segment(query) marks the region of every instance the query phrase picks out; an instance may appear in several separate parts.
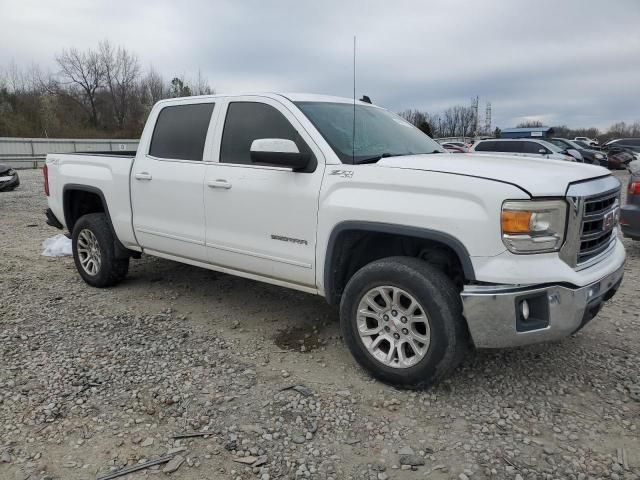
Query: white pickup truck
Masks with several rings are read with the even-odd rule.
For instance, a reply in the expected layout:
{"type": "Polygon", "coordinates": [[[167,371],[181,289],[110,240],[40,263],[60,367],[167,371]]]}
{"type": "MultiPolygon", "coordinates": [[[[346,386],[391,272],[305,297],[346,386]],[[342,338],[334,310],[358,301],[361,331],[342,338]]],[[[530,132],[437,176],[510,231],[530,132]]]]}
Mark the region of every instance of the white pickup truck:
{"type": "Polygon", "coordinates": [[[397,116],[377,106],[342,98],[304,94],[210,95],[167,100],[154,105],[136,151],[128,155],[96,154],[50,154],[44,168],[48,223],[72,232],[74,260],[80,275],[90,286],[113,286],[126,276],[130,258],[147,254],[324,296],[330,304],[339,305],[342,335],[356,360],[380,380],[404,387],[424,387],[439,381],[460,362],[468,348],[507,347],[560,339],[580,330],[615,293],[622,279],[625,253],[617,228],[621,184],[604,169],[590,165],[514,157],[446,153],[439,144],[397,116]]]}

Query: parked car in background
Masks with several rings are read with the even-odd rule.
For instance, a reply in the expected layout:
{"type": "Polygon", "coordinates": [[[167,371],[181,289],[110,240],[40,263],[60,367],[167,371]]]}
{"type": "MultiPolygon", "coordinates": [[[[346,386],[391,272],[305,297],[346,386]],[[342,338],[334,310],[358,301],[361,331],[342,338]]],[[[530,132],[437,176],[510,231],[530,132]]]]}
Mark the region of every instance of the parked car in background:
{"type": "Polygon", "coordinates": [[[626,148],[613,145],[607,148],[608,168],[612,170],[625,169],[628,164],[636,159],[634,152],[626,148]]]}
{"type": "Polygon", "coordinates": [[[617,139],[611,140],[605,143],[603,148],[608,149],[612,147],[622,147],[632,151],[636,153],[640,153],[640,138],[627,138],[623,139],[617,139]]]}
{"type": "Polygon", "coordinates": [[[442,146],[446,150],[451,153],[467,153],[469,152],[469,148],[465,145],[459,145],[456,143],[443,143],[442,146]]]}
{"type": "Polygon", "coordinates": [[[446,145],[450,145],[454,146],[463,147],[465,148],[469,146],[465,142],[457,141],[439,141],[439,142],[442,146],[446,148],[446,145]]]}
{"type": "Polygon", "coordinates": [[[599,143],[597,139],[591,139],[587,137],[575,137],[574,139],[575,141],[579,140],[584,142],[591,146],[597,146],[600,144],[599,143]]]}
{"type": "Polygon", "coordinates": [[[640,240],[640,160],[635,160],[629,164],[629,170],[631,174],[628,182],[627,191],[627,197],[626,204],[621,207],[620,216],[620,225],[624,236],[636,240],[640,240]]]}
{"type": "Polygon", "coordinates": [[[551,143],[544,140],[524,139],[493,139],[491,140],[481,140],[477,142],[471,147],[471,151],[482,153],[484,152],[503,155],[535,157],[569,161],[576,161],[575,157],[569,154],[564,150],[551,143]]]}
{"type": "Polygon", "coordinates": [[[0,165],[0,192],[13,190],[20,185],[19,177],[17,171],[11,167],[7,165],[0,165]]]}
{"type": "Polygon", "coordinates": [[[562,149],[575,149],[580,153],[583,159],[583,163],[587,163],[608,167],[607,156],[605,153],[590,148],[586,148],[576,142],[567,139],[559,138],[552,138],[546,140],[562,149]]]}
{"type": "Polygon", "coordinates": [[[580,140],[573,140],[573,144],[574,143],[585,149],[592,149],[598,151],[602,150],[600,146],[598,145],[592,145],[587,142],[580,140]]]}

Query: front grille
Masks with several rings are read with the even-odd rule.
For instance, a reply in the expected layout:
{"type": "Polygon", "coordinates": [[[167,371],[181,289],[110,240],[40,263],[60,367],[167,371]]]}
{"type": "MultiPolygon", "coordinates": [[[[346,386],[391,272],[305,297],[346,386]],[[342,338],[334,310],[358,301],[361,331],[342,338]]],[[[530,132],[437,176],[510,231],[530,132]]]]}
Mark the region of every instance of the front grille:
{"type": "Polygon", "coordinates": [[[602,195],[584,198],[584,203],[580,233],[580,245],[577,257],[577,265],[579,266],[606,251],[615,239],[616,233],[618,201],[620,190],[618,189],[602,195]],[[613,222],[611,217],[613,214],[613,222]]]}

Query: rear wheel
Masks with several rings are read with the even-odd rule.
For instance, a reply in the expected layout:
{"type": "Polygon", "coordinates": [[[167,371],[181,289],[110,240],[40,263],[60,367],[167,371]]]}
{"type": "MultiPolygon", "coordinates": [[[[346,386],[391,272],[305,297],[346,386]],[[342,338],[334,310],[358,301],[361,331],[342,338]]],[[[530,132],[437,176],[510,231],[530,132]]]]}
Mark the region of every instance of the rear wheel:
{"type": "Polygon", "coordinates": [[[125,277],[128,271],[129,258],[116,258],[115,254],[114,237],[105,213],[92,213],[80,217],[74,225],[72,236],[72,248],[75,265],[80,275],[86,283],[92,286],[101,288],[115,285],[125,277]]]}
{"type": "Polygon", "coordinates": [[[469,344],[467,327],[463,317],[460,296],[452,281],[442,272],[421,260],[407,257],[391,257],[368,264],[353,275],[343,293],[341,305],[341,327],[344,339],[356,360],[375,377],[387,383],[403,388],[423,388],[435,384],[447,376],[462,360],[469,344]]]}

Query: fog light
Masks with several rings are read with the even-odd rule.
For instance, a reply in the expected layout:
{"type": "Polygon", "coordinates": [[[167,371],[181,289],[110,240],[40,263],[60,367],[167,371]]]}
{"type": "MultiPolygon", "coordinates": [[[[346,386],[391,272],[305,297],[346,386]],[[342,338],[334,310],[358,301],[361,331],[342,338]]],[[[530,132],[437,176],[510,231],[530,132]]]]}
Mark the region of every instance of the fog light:
{"type": "Polygon", "coordinates": [[[521,303],[522,318],[525,320],[528,320],[530,312],[529,307],[527,300],[523,300],[521,303]]]}
{"type": "Polygon", "coordinates": [[[520,296],[516,298],[515,306],[516,322],[516,331],[521,332],[527,332],[544,328],[549,327],[549,303],[548,299],[549,291],[542,291],[542,292],[520,296]]]}

